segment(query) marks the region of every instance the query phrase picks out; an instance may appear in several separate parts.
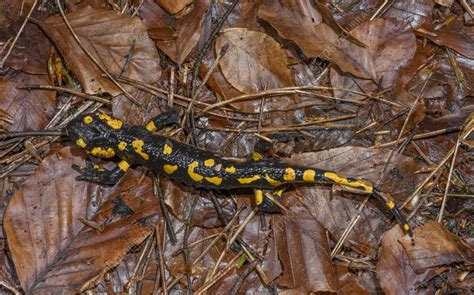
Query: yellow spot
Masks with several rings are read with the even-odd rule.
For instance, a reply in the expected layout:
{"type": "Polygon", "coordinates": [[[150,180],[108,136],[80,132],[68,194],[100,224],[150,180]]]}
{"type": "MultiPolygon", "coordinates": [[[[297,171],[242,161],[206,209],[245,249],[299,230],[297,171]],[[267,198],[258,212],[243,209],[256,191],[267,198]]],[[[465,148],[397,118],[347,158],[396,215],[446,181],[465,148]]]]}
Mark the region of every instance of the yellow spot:
{"type": "Polygon", "coordinates": [[[216,165],[214,169],[217,171],[220,171],[222,168],[222,164],[220,163],[216,165]]]}
{"type": "Polygon", "coordinates": [[[94,156],[106,158],[110,158],[116,155],[113,149],[111,148],[103,149],[100,147],[96,147],[91,150],[91,154],[94,156]]]}
{"type": "Polygon", "coordinates": [[[118,145],[118,149],[121,151],[125,150],[127,146],[127,143],[123,141],[121,141],[118,145]]]}
{"type": "Polygon", "coordinates": [[[79,147],[84,148],[87,146],[87,145],[83,139],[81,138],[80,138],[76,140],[76,143],[79,147]]]}
{"type": "Polygon", "coordinates": [[[207,181],[214,184],[218,186],[219,185],[222,183],[222,179],[223,178],[215,176],[217,177],[205,177],[206,181],[207,181]]]}
{"type": "Polygon", "coordinates": [[[83,121],[85,124],[89,124],[93,122],[93,118],[91,116],[88,116],[84,117],[83,121]]]}
{"type": "Polygon", "coordinates": [[[410,226],[408,224],[404,224],[403,227],[403,228],[405,231],[409,231],[410,230],[410,226]]]}
{"type": "Polygon", "coordinates": [[[163,167],[164,171],[168,174],[171,174],[175,172],[178,168],[178,166],[177,165],[173,165],[165,164],[163,167]]]}
{"type": "Polygon", "coordinates": [[[280,190],[276,190],[275,193],[277,196],[282,197],[283,190],[281,188],[280,190]]]}
{"type": "Polygon", "coordinates": [[[201,181],[204,177],[201,175],[195,172],[194,173],[194,169],[198,167],[198,165],[199,165],[197,161],[193,161],[188,167],[188,173],[191,178],[192,179],[197,182],[201,181]]]}
{"type": "Polygon", "coordinates": [[[269,183],[274,186],[278,186],[282,184],[283,183],[279,181],[271,178],[267,173],[265,177],[265,178],[267,181],[269,183]]]}
{"type": "Polygon", "coordinates": [[[102,113],[97,113],[97,115],[101,120],[105,120],[108,126],[114,129],[119,129],[121,128],[123,124],[121,120],[117,119],[115,119],[106,114],[102,113]]]}
{"type": "Polygon", "coordinates": [[[207,167],[211,167],[214,166],[215,162],[214,159],[208,159],[204,161],[204,165],[207,167]]]}
{"type": "Polygon", "coordinates": [[[295,180],[296,176],[295,170],[292,168],[287,168],[286,170],[285,168],[285,173],[283,177],[283,179],[287,181],[291,181],[295,180]]]}
{"type": "Polygon", "coordinates": [[[231,167],[226,167],[225,170],[225,172],[232,174],[234,174],[236,172],[236,168],[233,166],[229,166],[231,167]]]}
{"type": "Polygon", "coordinates": [[[146,126],[145,128],[149,131],[151,132],[155,132],[157,129],[157,128],[154,123],[153,121],[150,121],[146,126]]]}
{"type": "Polygon", "coordinates": [[[165,144],[163,148],[163,154],[168,155],[172,153],[172,147],[167,144],[165,144]]]}
{"type": "Polygon", "coordinates": [[[325,172],[324,175],[327,178],[338,184],[345,185],[349,187],[357,188],[361,188],[365,190],[366,192],[371,193],[372,193],[373,189],[372,187],[360,181],[351,181],[351,182],[345,178],[338,176],[336,173],[332,172],[325,172]]]}
{"type": "Polygon", "coordinates": [[[386,203],[386,205],[389,209],[393,209],[395,206],[394,202],[390,201],[386,203]]]}
{"type": "Polygon", "coordinates": [[[119,168],[124,171],[127,171],[130,166],[129,163],[123,160],[119,162],[118,165],[119,168]]]}
{"type": "Polygon", "coordinates": [[[255,162],[256,161],[263,159],[263,155],[259,153],[254,151],[253,153],[252,151],[252,158],[255,162]]]}
{"type": "Polygon", "coordinates": [[[254,190],[254,194],[255,200],[256,205],[260,205],[263,201],[263,194],[262,190],[254,190]]]}
{"type": "Polygon", "coordinates": [[[260,179],[261,177],[258,175],[254,175],[253,177],[243,178],[238,178],[239,183],[244,184],[249,184],[255,181],[260,179]]]}
{"type": "Polygon", "coordinates": [[[132,147],[133,147],[135,152],[140,155],[143,159],[147,160],[149,159],[149,155],[144,152],[143,153],[143,148],[144,142],[141,140],[137,139],[132,142],[132,147]]]}
{"type": "Polygon", "coordinates": [[[315,170],[309,169],[307,170],[305,170],[303,176],[303,180],[307,182],[313,182],[315,181],[315,177],[316,173],[315,170]]]}

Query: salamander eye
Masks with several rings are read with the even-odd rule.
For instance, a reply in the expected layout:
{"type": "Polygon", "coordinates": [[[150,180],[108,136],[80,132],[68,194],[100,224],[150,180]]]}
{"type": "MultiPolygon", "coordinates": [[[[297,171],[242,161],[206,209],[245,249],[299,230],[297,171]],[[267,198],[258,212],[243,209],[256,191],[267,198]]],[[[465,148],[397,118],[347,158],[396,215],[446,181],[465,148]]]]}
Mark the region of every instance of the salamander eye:
{"type": "Polygon", "coordinates": [[[89,124],[93,122],[93,118],[90,116],[85,116],[83,120],[83,121],[85,124],[89,124]]]}

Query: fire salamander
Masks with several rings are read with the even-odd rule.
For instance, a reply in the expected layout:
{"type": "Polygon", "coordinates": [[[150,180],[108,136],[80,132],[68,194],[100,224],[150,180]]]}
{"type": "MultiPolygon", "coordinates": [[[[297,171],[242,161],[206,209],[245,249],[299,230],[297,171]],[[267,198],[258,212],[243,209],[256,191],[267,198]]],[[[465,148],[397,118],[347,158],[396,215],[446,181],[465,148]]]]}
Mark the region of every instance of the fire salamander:
{"type": "Polygon", "coordinates": [[[378,201],[382,201],[393,214],[401,224],[405,232],[412,236],[412,230],[393,202],[375,188],[357,179],[341,177],[335,172],[283,163],[269,159],[264,159],[260,153],[256,152],[252,155],[253,160],[241,163],[221,159],[212,153],[155,133],[158,129],[167,124],[177,121],[177,117],[171,113],[164,113],[149,122],[145,127],[125,124],[120,120],[101,113],[80,115],[66,126],[66,131],[71,140],[90,155],[103,158],[119,157],[120,161],[115,168],[109,171],[88,161],[86,167],[72,167],[81,173],[76,179],[111,185],[115,184],[131,166],[136,164],[143,165],[157,173],[199,188],[218,189],[253,188],[257,205],[263,204],[264,200],[262,189],[274,191],[279,195],[281,191],[280,187],[285,184],[300,183],[334,183],[361,190],[374,196],[378,201]]]}

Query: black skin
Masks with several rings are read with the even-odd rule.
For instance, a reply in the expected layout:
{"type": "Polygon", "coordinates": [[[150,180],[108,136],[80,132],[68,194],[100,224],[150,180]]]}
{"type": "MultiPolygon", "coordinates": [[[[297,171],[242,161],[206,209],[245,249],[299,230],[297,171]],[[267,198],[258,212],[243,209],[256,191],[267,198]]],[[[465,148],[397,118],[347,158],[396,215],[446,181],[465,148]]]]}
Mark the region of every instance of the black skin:
{"type": "MultiPolygon", "coordinates": [[[[127,125],[118,120],[99,113],[82,115],[70,122],[65,129],[70,138],[89,153],[95,156],[117,157],[122,160],[117,167],[110,171],[101,168],[88,161],[85,167],[72,167],[82,174],[76,179],[95,182],[100,184],[113,185],[124,175],[129,166],[138,164],[144,166],[157,173],[195,187],[209,189],[222,189],[251,188],[257,190],[261,189],[273,191],[286,184],[299,183],[338,183],[364,190],[373,194],[377,200],[385,203],[390,209],[394,215],[405,227],[405,231],[411,234],[411,229],[407,229],[405,220],[396,207],[390,208],[388,199],[378,190],[358,180],[349,178],[341,178],[345,184],[326,173],[336,174],[330,171],[288,164],[269,159],[252,160],[242,163],[228,161],[218,157],[213,153],[154,133],[158,128],[174,123],[179,120],[178,112],[165,112],[154,119],[146,127],[134,125],[127,125]],[[106,154],[94,152],[94,148],[101,148],[106,154]]],[[[261,207],[267,211],[275,211],[266,198],[261,207]]],[[[260,145],[257,150],[263,150],[268,147],[260,145]]]]}

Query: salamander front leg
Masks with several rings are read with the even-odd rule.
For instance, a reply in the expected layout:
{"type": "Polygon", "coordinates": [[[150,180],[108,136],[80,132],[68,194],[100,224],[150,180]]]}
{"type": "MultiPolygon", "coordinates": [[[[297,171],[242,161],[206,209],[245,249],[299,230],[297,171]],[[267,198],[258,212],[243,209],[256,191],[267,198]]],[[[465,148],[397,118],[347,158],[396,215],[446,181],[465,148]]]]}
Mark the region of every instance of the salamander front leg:
{"type": "Polygon", "coordinates": [[[151,120],[147,123],[146,128],[148,131],[153,132],[157,131],[159,129],[169,125],[175,124],[179,122],[180,114],[179,110],[175,109],[171,109],[162,113],[151,120]]]}
{"type": "Polygon", "coordinates": [[[81,167],[77,165],[73,165],[72,168],[80,173],[80,175],[76,177],[76,180],[81,181],[87,181],[94,182],[99,184],[108,185],[113,185],[117,183],[125,174],[129,167],[129,163],[123,160],[119,162],[115,168],[111,170],[107,170],[98,165],[92,163],[91,161],[87,160],[85,167],[81,167]]]}
{"type": "Polygon", "coordinates": [[[268,213],[279,213],[283,210],[287,210],[281,204],[283,188],[275,191],[256,189],[254,189],[254,194],[255,202],[258,208],[262,211],[268,213]]]}

